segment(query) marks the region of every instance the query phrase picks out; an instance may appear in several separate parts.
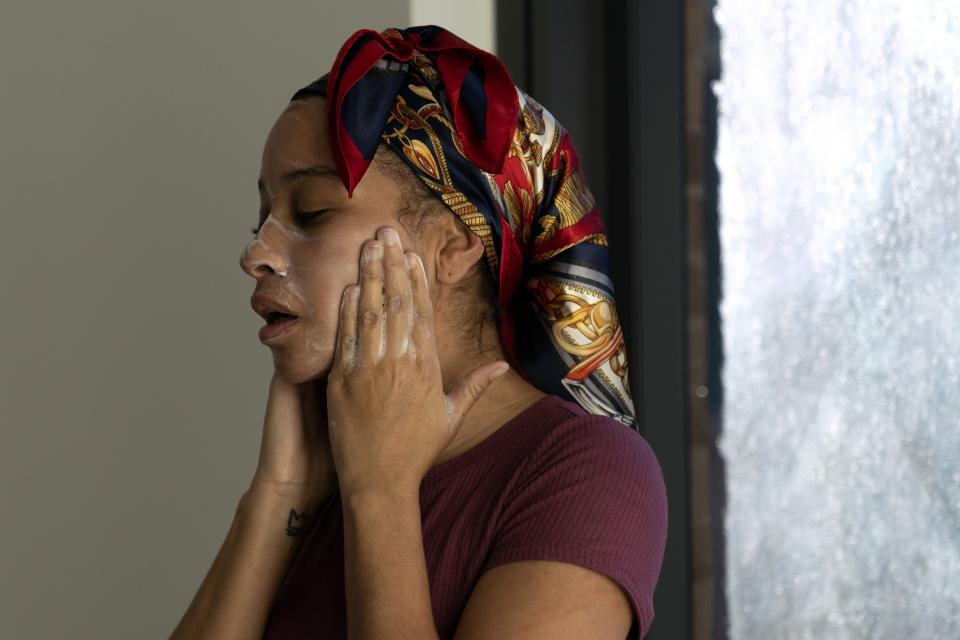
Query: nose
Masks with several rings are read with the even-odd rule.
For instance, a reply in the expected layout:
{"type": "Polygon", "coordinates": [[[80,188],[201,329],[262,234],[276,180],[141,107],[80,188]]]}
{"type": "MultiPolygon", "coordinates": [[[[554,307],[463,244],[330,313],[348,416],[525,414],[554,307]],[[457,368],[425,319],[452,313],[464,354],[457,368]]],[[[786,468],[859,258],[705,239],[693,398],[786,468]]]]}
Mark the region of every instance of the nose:
{"type": "Polygon", "coordinates": [[[277,250],[265,237],[266,230],[262,229],[248,244],[241,253],[239,261],[241,267],[245,273],[258,280],[271,273],[277,273],[281,275],[286,275],[287,267],[287,261],[283,253],[277,250]]]}

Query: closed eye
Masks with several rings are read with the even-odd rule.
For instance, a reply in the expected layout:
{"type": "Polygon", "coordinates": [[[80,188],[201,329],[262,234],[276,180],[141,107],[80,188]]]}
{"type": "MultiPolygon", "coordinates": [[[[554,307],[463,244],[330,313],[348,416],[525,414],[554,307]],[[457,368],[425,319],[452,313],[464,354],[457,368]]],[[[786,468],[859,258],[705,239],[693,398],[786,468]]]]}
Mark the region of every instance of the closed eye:
{"type": "MultiPolygon", "coordinates": [[[[302,224],[311,222],[327,211],[329,211],[326,209],[308,212],[295,212],[291,215],[298,223],[302,224]]],[[[262,221],[258,226],[251,228],[251,232],[255,235],[257,234],[263,225],[262,221]]]]}
{"type": "Polygon", "coordinates": [[[309,212],[295,212],[292,217],[298,221],[313,221],[328,210],[324,209],[325,210],[321,210],[309,212]]]}

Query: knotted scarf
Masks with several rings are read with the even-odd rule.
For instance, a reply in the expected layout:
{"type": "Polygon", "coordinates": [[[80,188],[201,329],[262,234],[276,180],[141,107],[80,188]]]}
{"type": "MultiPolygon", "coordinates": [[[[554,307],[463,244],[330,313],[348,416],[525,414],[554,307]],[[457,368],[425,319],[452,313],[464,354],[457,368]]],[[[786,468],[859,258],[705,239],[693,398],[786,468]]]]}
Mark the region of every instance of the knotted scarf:
{"type": "Polygon", "coordinates": [[[498,286],[501,343],[506,358],[525,379],[541,390],[576,402],[589,412],[606,415],[637,429],[629,387],[626,350],[608,271],[608,243],[599,211],[580,168],[580,160],[568,133],[545,108],[517,87],[499,59],[440,27],[431,25],[404,29],[358,30],[342,46],[329,73],[293,94],[291,100],[311,93],[327,97],[330,142],[339,173],[350,197],[382,142],[397,154],[430,189],[484,244],[486,265],[498,286]]]}

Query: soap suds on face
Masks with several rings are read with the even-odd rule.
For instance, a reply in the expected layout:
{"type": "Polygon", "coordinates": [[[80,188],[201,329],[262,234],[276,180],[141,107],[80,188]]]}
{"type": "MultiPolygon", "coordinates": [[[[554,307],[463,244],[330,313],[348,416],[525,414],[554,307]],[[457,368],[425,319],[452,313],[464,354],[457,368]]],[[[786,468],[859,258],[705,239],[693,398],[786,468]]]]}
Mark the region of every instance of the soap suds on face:
{"type": "MultiPolygon", "coordinates": [[[[306,233],[293,226],[284,223],[269,215],[257,233],[244,249],[242,253],[242,259],[246,260],[250,252],[259,245],[265,248],[268,246],[262,236],[263,231],[269,227],[276,227],[283,236],[300,240],[305,240],[307,237],[306,233]]],[[[288,273],[287,267],[276,272],[282,277],[286,277],[288,273]]]]}
{"type": "Polygon", "coordinates": [[[303,240],[307,239],[307,234],[303,231],[278,220],[272,216],[268,216],[259,229],[253,239],[249,242],[245,252],[259,243],[266,244],[261,237],[265,229],[271,226],[275,226],[279,228],[280,232],[287,237],[293,237],[299,240],[303,240]]]}
{"type": "Polygon", "coordinates": [[[295,238],[299,240],[304,240],[307,238],[307,234],[303,231],[293,226],[279,220],[272,216],[268,216],[261,227],[257,237],[261,235],[264,229],[271,225],[279,228],[280,232],[286,236],[295,238]]]}

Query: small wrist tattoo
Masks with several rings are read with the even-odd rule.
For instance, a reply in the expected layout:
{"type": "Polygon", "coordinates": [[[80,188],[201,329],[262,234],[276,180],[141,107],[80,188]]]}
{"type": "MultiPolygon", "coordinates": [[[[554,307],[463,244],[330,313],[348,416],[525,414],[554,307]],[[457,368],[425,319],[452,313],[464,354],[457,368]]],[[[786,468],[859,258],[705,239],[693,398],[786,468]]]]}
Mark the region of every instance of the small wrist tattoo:
{"type": "Polygon", "coordinates": [[[290,509],[286,531],[288,536],[301,536],[308,528],[311,514],[304,512],[299,513],[294,509],[290,509]]]}

